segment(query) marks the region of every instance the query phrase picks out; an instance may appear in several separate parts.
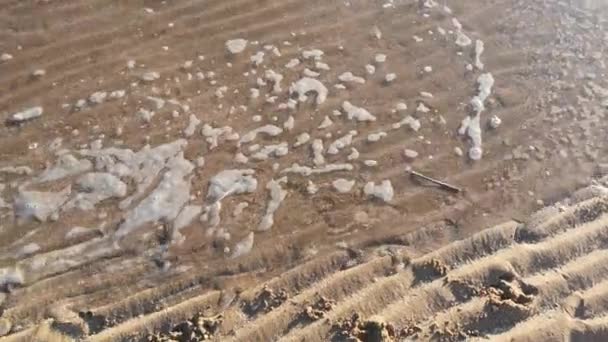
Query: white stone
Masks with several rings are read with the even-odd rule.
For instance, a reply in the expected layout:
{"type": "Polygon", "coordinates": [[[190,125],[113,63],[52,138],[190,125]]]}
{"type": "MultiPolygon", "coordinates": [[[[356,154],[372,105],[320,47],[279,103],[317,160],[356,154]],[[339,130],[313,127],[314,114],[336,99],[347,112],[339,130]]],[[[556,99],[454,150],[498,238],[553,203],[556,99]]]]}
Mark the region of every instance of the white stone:
{"type": "Polygon", "coordinates": [[[386,74],[385,78],[385,82],[388,83],[390,83],[394,81],[397,77],[395,73],[388,73],[390,74],[386,74]]]}

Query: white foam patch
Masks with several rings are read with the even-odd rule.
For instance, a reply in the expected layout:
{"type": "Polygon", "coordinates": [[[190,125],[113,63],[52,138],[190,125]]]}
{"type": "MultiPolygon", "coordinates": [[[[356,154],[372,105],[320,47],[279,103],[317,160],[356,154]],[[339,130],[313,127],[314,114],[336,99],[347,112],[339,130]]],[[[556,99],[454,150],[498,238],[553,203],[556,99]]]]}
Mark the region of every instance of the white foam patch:
{"type": "MultiPolygon", "coordinates": [[[[51,275],[63,273],[70,269],[76,268],[82,265],[87,264],[105,257],[110,257],[118,251],[118,247],[109,238],[100,237],[62,249],[55,250],[45,253],[41,253],[18,262],[16,266],[12,271],[21,274],[21,283],[25,283],[30,284],[51,275]]],[[[4,271],[0,269],[0,280],[4,271]]]]}
{"type": "Polygon", "coordinates": [[[32,175],[33,171],[30,167],[26,166],[8,166],[4,167],[0,167],[0,173],[5,173],[23,176],[32,175]]]}
{"type": "Polygon", "coordinates": [[[348,146],[352,144],[353,137],[357,135],[357,131],[352,130],[354,131],[351,131],[345,135],[339,138],[332,143],[330,145],[328,148],[327,153],[333,155],[337,154],[343,149],[348,146]]]}
{"type": "Polygon", "coordinates": [[[311,138],[309,134],[305,132],[303,133],[302,133],[296,137],[296,141],[293,146],[295,148],[307,143],[311,138]]]}
{"type": "Polygon", "coordinates": [[[252,130],[247,133],[241,137],[239,141],[239,145],[249,143],[255,140],[259,134],[263,134],[268,136],[273,137],[277,136],[283,133],[283,129],[277,126],[269,124],[252,130]]]}
{"type": "Polygon", "coordinates": [[[144,224],[157,222],[161,219],[170,222],[174,220],[188,201],[189,201],[191,184],[190,179],[190,173],[194,170],[194,165],[183,157],[183,152],[180,152],[177,156],[169,160],[167,164],[168,170],[163,176],[157,187],[134,208],[127,213],[115,234],[118,238],[123,237],[139,228],[144,224]]]}
{"type": "Polygon", "coordinates": [[[284,129],[288,130],[289,131],[293,130],[293,129],[295,125],[295,119],[293,116],[289,116],[288,118],[283,124],[284,129]]]}
{"type": "Polygon", "coordinates": [[[291,59],[285,66],[286,68],[290,69],[294,68],[300,64],[300,61],[301,60],[293,58],[295,59],[291,59]]]}
{"type": "Polygon", "coordinates": [[[278,94],[278,93],[282,92],[281,82],[284,78],[283,75],[277,73],[272,70],[266,70],[265,73],[265,78],[273,83],[273,92],[278,94]]]}
{"type": "Polygon", "coordinates": [[[364,84],[366,82],[364,78],[362,77],[356,76],[351,72],[345,72],[338,76],[338,78],[341,82],[350,83],[364,84]]]}
{"type": "Polygon", "coordinates": [[[307,166],[302,166],[296,163],[289,167],[284,169],[279,173],[284,174],[295,173],[304,176],[308,176],[316,174],[320,174],[336,172],[343,171],[351,171],[354,169],[352,164],[327,164],[321,167],[316,168],[312,168],[307,166]]]}
{"type": "Polygon", "coordinates": [[[254,232],[250,232],[244,239],[240,241],[234,246],[233,251],[231,255],[231,258],[236,258],[249,254],[252,249],[253,249],[254,243],[254,232]]]}
{"type": "Polygon", "coordinates": [[[353,105],[348,101],[343,101],[342,108],[347,115],[349,120],[355,120],[360,122],[369,121],[376,121],[376,117],[364,108],[353,105]]]}
{"type": "Polygon", "coordinates": [[[307,77],[316,78],[320,76],[320,73],[318,72],[313,71],[307,68],[306,67],[303,71],[303,76],[307,77]]]}
{"type": "Polygon", "coordinates": [[[79,160],[70,154],[62,154],[58,159],[53,167],[47,169],[34,179],[34,182],[46,182],[58,180],[67,177],[83,173],[93,168],[93,165],[90,161],[85,159],[79,160]]]}
{"type": "Polygon", "coordinates": [[[90,234],[95,231],[94,229],[77,226],[72,228],[66,233],[65,238],[68,239],[72,239],[77,238],[90,234]]]}
{"type": "Polygon", "coordinates": [[[187,145],[187,141],[183,139],[179,139],[175,141],[160,145],[153,148],[146,146],[136,153],[129,149],[109,148],[97,150],[81,150],[80,154],[95,158],[95,169],[101,172],[103,171],[108,172],[120,178],[125,177],[132,179],[136,186],[136,191],[120,203],[119,206],[123,210],[129,207],[135,201],[139,199],[147,192],[149,188],[156,180],[160,172],[166,167],[169,160],[176,157],[187,145]]]}
{"type": "Polygon", "coordinates": [[[5,268],[0,268],[0,286],[11,285],[16,285],[14,284],[20,285],[25,283],[24,275],[21,269],[17,267],[7,267],[5,268]]]}
{"type": "Polygon", "coordinates": [[[200,120],[193,114],[192,113],[189,117],[189,121],[188,125],[184,130],[183,132],[186,137],[191,137],[195,132],[197,127],[201,124],[201,120],[200,120]]]}
{"type": "Polygon", "coordinates": [[[78,187],[84,192],[79,193],[73,198],[68,201],[64,207],[63,210],[67,211],[75,207],[81,210],[92,210],[99,203],[110,198],[121,198],[127,195],[127,185],[117,177],[109,173],[95,173],[89,173],[80,177],[77,183],[78,187]]]}
{"type": "Polygon", "coordinates": [[[233,131],[232,127],[226,126],[219,128],[215,128],[207,124],[204,124],[201,134],[205,137],[207,142],[209,145],[209,149],[212,150],[218,147],[220,142],[220,139],[223,138],[227,140],[239,140],[239,135],[233,131]]]}
{"type": "Polygon", "coordinates": [[[377,133],[372,133],[367,136],[367,141],[371,143],[380,141],[383,138],[387,136],[387,133],[382,131],[377,133]]]}
{"type": "Polygon", "coordinates": [[[258,161],[263,161],[269,159],[270,157],[277,158],[287,155],[289,151],[287,142],[282,142],[282,143],[270,145],[263,146],[260,150],[251,155],[251,158],[258,161]]]}
{"type": "Polygon", "coordinates": [[[270,230],[274,223],[274,214],[278,209],[280,205],[287,196],[287,191],[281,188],[281,183],[285,183],[287,180],[286,176],[278,180],[272,180],[267,183],[266,189],[270,191],[270,199],[267,205],[265,214],[264,214],[258,227],[258,231],[266,231],[270,230]]]}
{"type": "Polygon", "coordinates": [[[313,154],[313,163],[315,166],[319,166],[325,164],[325,159],[323,153],[324,148],[323,145],[323,141],[320,139],[315,139],[311,145],[313,154]]]}
{"type": "Polygon", "coordinates": [[[251,63],[256,67],[263,63],[265,54],[263,51],[258,51],[254,56],[253,54],[250,58],[251,63]]]}
{"type": "Polygon", "coordinates": [[[475,61],[474,63],[476,68],[480,69],[478,70],[482,70],[484,69],[484,65],[481,61],[481,56],[485,49],[483,41],[479,40],[476,40],[475,45],[475,61]]]}
{"type": "Polygon", "coordinates": [[[328,95],[328,91],[326,87],[320,81],[313,78],[305,77],[292,84],[290,88],[290,94],[298,94],[298,102],[305,102],[309,96],[305,95],[311,92],[316,93],[316,104],[320,105],[326,101],[328,95]]]}
{"type": "Polygon", "coordinates": [[[473,116],[467,115],[463,120],[459,129],[459,134],[462,135],[466,134],[471,139],[471,146],[468,154],[470,159],[475,160],[480,160],[483,154],[482,143],[481,116],[482,111],[485,109],[484,102],[491,93],[495,81],[491,73],[484,73],[478,77],[478,95],[472,98],[471,105],[475,112],[473,116]]]}
{"type": "Polygon", "coordinates": [[[461,46],[459,47],[464,47],[468,46],[472,44],[472,40],[465,34],[461,31],[460,30],[456,32],[456,42],[455,40],[456,45],[461,46]]]}
{"type": "Polygon", "coordinates": [[[324,129],[329,127],[333,125],[333,121],[328,117],[330,116],[325,116],[324,119],[318,127],[318,129],[324,129]]]}
{"type": "Polygon", "coordinates": [[[382,184],[377,185],[373,182],[369,182],[365,185],[364,189],[364,193],[368,196],[377,198],[385,202],[389,202],[393,199],[394,191],[390,180],[385,180],[380,183],[382,184]]]}
{"type": "Polygon", "coordinates": [[[354,186],[356,182],[355,180],[349,180],[342,178],[341,178],[334,180],[332,183],[333,188],[340,193],[347,193],[351,191],[354,186]]]}
{"type": "Polygon", "coordinates": [[[202,206],[192,205],[186,205],[181,211],[176,218],[173,224],[173,235],[172,240],[179,243],[179,242],[183,241],[183,237],[180,232],[180,230],[190,225],[194,221],[195,217],[201,214],[202,210],[202,206]]]}
{"type": "Polygon", "coordinates": [[[45,192],[20,190],[14,202],[14,206],[15,216],[20,219],[26,221],[33,218],[41,222],[45,222],[52,214],[56,214],[64,203],[68,200],[71,193],[71,186],[69,186],[58,192],[45,192]]]}
{"type": "Polygon", "coordinates": [[[396,123],[391,126],[395,129],[398,129],[405,125],[409,126],[413,131],[417,131],[420,129],[421,125],[420,121],[410,116],[407,116],[399,122],[396,123]]]}
{"type": "Polygon", "coordinates": [[[312,49],[310,50],[306,50],[302,52],[302,57],[305,59],[309,59],[320,60],[324,54],[325,53],[321,50],[317,49],[312,49]]]}
{"type": "Polygon", "coordinates": [[[351,148],[351,153],[347,156],[347,160],[351,161],[354,160],[358,159],[360,155],[359,151],[355,148],[351,148]]]}
{"type": "Polygon", "coordinates": [[[254,176],[256,171],[252,169],[235,169],[233,170],[225,170],[215,175],[209,182],[209,189],[206,197],[208,202],[212,203],[220,201],[227,196],[254,192],[257,188],[257,180],[254,176]]]}
{"type": "Polygon", "coordinates": [[[238,54],[243,52],[246,48],[248,44],[248,41],[244,39],[240,38],[236,39],[228,40],[225,44],[227,50],[232,54],[238,54]]]}

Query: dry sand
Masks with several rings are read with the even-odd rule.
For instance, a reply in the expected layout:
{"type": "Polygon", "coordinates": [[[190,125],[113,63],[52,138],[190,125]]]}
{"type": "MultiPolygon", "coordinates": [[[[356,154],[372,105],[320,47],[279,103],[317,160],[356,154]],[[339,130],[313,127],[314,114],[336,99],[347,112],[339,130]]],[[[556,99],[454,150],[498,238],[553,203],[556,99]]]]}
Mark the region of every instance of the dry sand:
{"type": "Polygon", "coordinates": [[[605,247],[607,199],[604,180],[582,192],[574,192],[608,171],[605,146],[608,85],[605,81],[607,20],[598,1],[577,8],[571,1],[388,1],[195,0],[185,1],[5,1],[0,1],[0,323],[0,333],[8,341],[44,341],[219,340],[223,341],[458,340],[602,341],[607,339],[605,247]],[[458,195],[408,177],[411,169],[465,189],[458,195]]]}

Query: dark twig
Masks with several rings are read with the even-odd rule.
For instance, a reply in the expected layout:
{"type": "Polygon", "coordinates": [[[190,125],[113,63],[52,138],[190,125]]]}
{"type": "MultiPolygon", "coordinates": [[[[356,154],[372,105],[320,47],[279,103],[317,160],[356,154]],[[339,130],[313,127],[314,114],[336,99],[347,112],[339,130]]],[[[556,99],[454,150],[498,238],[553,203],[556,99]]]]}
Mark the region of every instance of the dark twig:
{"type": "Polygon", "coordinates": [[[444,182],[424,175],[415,171],[410,171],[410,175],[413,177],[419,178],[428,181],[437,185],[443,189],[456,193],[460,193],[462,190],[461,188],[454,186],[444,182]]]}

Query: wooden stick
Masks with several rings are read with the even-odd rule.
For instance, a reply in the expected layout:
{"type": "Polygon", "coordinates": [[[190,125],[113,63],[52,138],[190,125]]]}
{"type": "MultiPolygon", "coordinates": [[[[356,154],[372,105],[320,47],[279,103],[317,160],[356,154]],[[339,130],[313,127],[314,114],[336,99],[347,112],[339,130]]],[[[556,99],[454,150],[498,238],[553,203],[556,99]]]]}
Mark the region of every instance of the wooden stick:
{"type": "Polygon", "coordinates": [[[460,188],[449,184],[430,177],[424,175],[415,171],[410,171],[410,175],[414,177],[417,177],[435,184],[444,189],[455,193],[459,193],[463,190],[460,188]]]}

